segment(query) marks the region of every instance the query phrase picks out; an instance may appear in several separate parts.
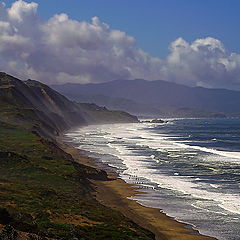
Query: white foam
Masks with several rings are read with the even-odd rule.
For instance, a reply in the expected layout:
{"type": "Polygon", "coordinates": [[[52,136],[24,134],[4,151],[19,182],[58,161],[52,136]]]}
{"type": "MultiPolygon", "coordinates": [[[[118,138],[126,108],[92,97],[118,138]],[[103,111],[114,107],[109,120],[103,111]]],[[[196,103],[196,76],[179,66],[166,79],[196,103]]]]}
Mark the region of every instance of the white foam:
{"type": "MultiPolygon", "coordinates": [[[[189,150],[190,151],[192,149],[220,156],[225,157],[223,158],[213,158],[214,161],[220,161],[233,162],[239,164],[240,164],[240,152],[230,152],[217,150],[204,147],[196,146],[194,146],[182,143],[181,141],[177,142],[177,141],[166,140],[166,137],[162,136],[162,137],[157,134],[153,134],[145,132],[142,132],[140,136],[144,139],[142,139],[138,141],[137,145],[146,146],[159,151],[163,151],[162,149],[170,151],[178,151],[181,149],[189,150]]],[[[187,154],[189,153],[185,153],[183,154],[187,154]]],[[[212,159],[207,159],[210,160],[212,159]]]]}
{"type": "Polygon", "coordinates": [[[114,125],[90,126],[79,129],[74,132],[67,133],[67,136],[73,138],[75,142],[80,138],[89,143],[89,144],[96,143],[93,147],[92,145],[87,146],[88,149],[92,149],[93,152],[107,154],[111,153],[114,156],[122,160],[127,169],[123,171],[122,175],[130,175],[135,177],[148,179],[150,182],[158,184],[159,187],[172,190],[196,199],[200,199],[215,202],[216,205],[230,212],[240,214],[240,195],[216,192],[218,185],[211,184],[207,189],[201,182],[193,182],[192,177],[181,177],[177,172],[172,176],[167,176],[163,174],[157,169],[153,167],[159,160],[156,160],[154,155],[144,156],[139,156],[134,154],[133,151],[128,149],[128,144],[133,144],[137,146],[146,146],[157,151],[167,153],[172,157],[178,157],[182,156],[178,152],[190,156],[199,154],[193,150],[195,150],[209,153],[212,155],[221,156],[221,158],[217,157],[206,158],[205,161],[220,161],[240,163],[240,152],[229,152],[216,150],[198,146],[191,146],[181,142],[169,140],[169,138],[173,139],[173,137],[168,137],[165,135],[156,134],[144,129],[147,126],[143,124],[112,124],[114,125]],[[103,145],[103,140],[108,143],[105,148],[103,145]],[[114,142],[122,141],[118,144],[114,142]],[[133,138],[137,136],[141,138],[133,138]]]}
{"type": "Polygon", "coordinates": [[[215,184],[210,184],[211,187],[216,188],[216,189],[220,187],[219,185],[215,184]]]}
{"type": "Polygon", "coordinates": [[[205,152],[206,152],[221,156],[222,156],[227,158],[229,158],[224,160],[231,161],[238,163],[236,162],[239,162],[240,164],[240,161],[237,160],[240,160],[240,152],[231,152],[223,151],[212,149],[211,149],[204,147],[196,146],[192,146],[184,144],[176,143],[178,145],[184,148],[190,148],[198,150],[205,152]]]}
{"type": "MultiPolygon", "coordinates": [[[[216,202],[216,204],[222,208],[231,212],[240,214],[240,195],[236,195],[213,192],[209,190],[200,189],[200,185],[189,180],[189,178],[181,177],[175,173],[174,176],[167,176],[160,174],[158,170],[149,168],[149,164],[147,160],[152,159],[142,156],[134,156],[131,151],[126,149],[126,147],[122,146],[117,146],[119,153],[118,157],[122,159],[127,168],[124,172],[124,174],[133,175],[140,178],[143,177],[154,183],[157,183],[159,187],[180,192],[186,195],[191,196],[198,199],[207,200],[216,202]]],[[[197,180],[202,180],[198,178],[197,180]]]]}

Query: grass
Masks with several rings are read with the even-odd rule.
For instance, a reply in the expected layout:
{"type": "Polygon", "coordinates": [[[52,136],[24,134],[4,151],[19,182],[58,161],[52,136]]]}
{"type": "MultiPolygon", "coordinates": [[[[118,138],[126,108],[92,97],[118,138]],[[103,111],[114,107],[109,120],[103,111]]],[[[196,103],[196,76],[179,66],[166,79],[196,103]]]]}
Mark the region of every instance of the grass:
{"type": "Polygon", "coordinates": [[[24,127],[20,127],[0,122],[0,223],[5,226],[0,236],[0,240],[5,238],[6,234],[14,235],[14,231],[20,231],[32,233],[45,237],[60,239],[84,239],[88,240],[101,239],[118,240],[122,239],[141,240],[153,239],[153,235],[147,231],[139,227],[119,213],[102,205],[96,201],[93,194],[94,190],[87,178],[98,174],[97,170],[81,165],[77,165],[73,163],[71,157],[57,148],[52,142],[37,136],[30,131],[28,126],[24,127]],[[80,219],[84,219],[83,223],[76,224],[80,219]]]}
{"type": "MultiPolygon", "coordinates": [[[[126,218],[120,213],[102,205],[94,198],[94,188],[88,179],[93,178],[106,180],[106,174],[96,169],[79,164],[74,163],[71,157],[56,146],[53,141],[37,136],[42,133],[49,132],[49,129],[54,130],[56,126],[52,123],[48,126],[48,121],[43,113],[27,104],[21,92],[21,87],[14,87],[10,84],[12,81],[8,76],[0,78],[0,240],[16,240],[19,232],[25,232],[31,235],[28,239],[44,239],[48,238],[72,240],[76,239],[83,240],[145,240],[154,239],[153,234],[137,225],[130,220],[126,218]]],[[[109,113],[105,116],[104,110],[98,114],[92,110],[92,114],[96,114],[96,119],[109,119],[112,115],[109,113]]],[[[120,113],[117,117],[121,117],[120,113]]],[[[59,125],[61,128],[61,121],[59,125]]]]}

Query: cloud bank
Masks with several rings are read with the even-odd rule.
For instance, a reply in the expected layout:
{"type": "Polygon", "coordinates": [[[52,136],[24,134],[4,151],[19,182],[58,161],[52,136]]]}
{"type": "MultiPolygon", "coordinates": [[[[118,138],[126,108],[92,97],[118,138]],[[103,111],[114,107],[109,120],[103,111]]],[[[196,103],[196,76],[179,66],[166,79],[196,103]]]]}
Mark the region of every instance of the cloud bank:
{"type": "Polygon", "coordinates": [[[55,15],[46,21],[41,21],[37,11],[38,3],[29,3],[19,0],[12,4],[10,8],[6,7],[4,3],[0,3],[0,69],[23,79],[33,78],[46,83],[58,83],[73,82],[82,83],[111,81],[117,79],[128,79],[141,78],[149,80],[156,80],[161,79],[194,86],[240,88],[240,54],[228,52],[219,40],[211,38],[198,39],[191,43],[179,38],[170,44],[170,54],[164,59],[153,57],[138,47],[135,39],[122,31],[111,29],[109,25],[100,21],[96,16],[89,22],[72,20],[65,13],[55,15]]]}

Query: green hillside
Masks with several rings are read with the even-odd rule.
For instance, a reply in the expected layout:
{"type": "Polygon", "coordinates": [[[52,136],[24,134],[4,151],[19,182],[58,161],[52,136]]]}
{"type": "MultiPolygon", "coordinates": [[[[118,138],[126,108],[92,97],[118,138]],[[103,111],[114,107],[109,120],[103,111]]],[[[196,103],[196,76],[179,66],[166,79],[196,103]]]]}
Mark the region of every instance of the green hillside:
{"type": "Polygon", "coordinates": [[[154,239],[153,234],[143,229],[125,217],[120,213],[104,206],[96,200],[94,187],[91,183],[90,179],[99,179],[109,181],[105,172],[100,170],[76,163],[69,154],[60,149],[54,139],[54,135],[66,129],[72,124],[87,124],[91,119],[97,122],[97,118],[101,121],[108,116],[113,121],[118,119],[122,122],[125,115],[125,121],[137,120],[127,113],[117,112],[111,112],[106,109],[97,110],[99,106],[93,105],[76,105],[48,87],[43,94],[43,85],[32,82],[28,85],[7,75],[1,74],[0,79],[0,236],[0,240],[32,239],[82,239],[90,240],[99,239],[130,239],[141,240],[154,239]],[[76,116],[83,117],[76,120],[76,116]]]}

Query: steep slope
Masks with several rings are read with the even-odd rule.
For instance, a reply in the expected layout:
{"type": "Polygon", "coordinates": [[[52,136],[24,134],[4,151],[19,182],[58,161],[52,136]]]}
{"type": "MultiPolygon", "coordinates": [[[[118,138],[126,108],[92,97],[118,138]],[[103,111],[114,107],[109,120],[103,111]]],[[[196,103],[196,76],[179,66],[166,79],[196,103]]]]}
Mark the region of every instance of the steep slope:
{"type": "Polygon", "coordinates": [[[61,145],[55,138],[56,134],[74,125],[104,122],[129,121],[137,121],[135,117],[123,112],[111,111],[93,104],[78,104],[70,101],[47,86],[35,81],[30,81],[23,82],[4,73],[0,73],[0,207],[0,239],[14,240],[19,239],[29,240],[38,239],[64,239],[68,240],[77,239],[95,240],[111,239],[120,240],[124,239],[129,240],[149,240],[154,239],[154,235],[136,224],[122,214],[101,204],[96,198],[95,186],[92,181],[110,181],[105,171],[76,162],[71,155],[62,150],[61,145]]]}
{"type": "Polygon", "coordinates": [[[93,180],[109,181],[106,172],[75,162],[71,156],[63,151],[51,140],[39,136],[34,133],[24,125],[18,126],[11,124],[4,123],[0,121],[0,233],[0,240],[16,240],[20,239],[27,240],[39,239],[46,240],[57,239],[74,240],[72,239],[101,240],[109,239],[120,240],[124,239],[129,240],[148,240],[155,239],[152,233],[140,227],[117,211],[104,206],[95,199],[95,186],[90,182],[93,180]]]}
{"type": "Polygon", "coordinates": [[[121,122],[136,122],[137,118],[126,113],[117,111],[110,111],[105,108],[89,104],[79,104],[71,101],[49,87],[37,81],[29,80],[24,82],[4,73],[0,73],[0,120],[20,124],[27,121],[31,124],[34,123],[35,128],[46,133],[56,134],[73,126],[80,125],[98,123],[121,122]]]}

